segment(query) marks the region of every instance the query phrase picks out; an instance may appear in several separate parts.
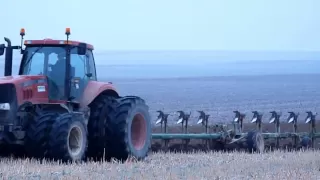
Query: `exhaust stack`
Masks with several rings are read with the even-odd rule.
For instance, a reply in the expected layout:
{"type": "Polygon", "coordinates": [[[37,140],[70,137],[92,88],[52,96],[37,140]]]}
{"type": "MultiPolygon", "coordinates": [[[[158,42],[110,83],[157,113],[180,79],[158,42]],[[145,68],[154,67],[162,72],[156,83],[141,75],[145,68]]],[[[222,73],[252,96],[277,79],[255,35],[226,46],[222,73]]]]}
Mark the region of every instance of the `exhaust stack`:
{"type": "Polygon", "coordinates": [[[4,72],[4,76],[11,76],[12,74],[12,69],[13,53],[13,49],[11,45],[11,42],[9,38],[4,37],[4,39],[7,43],[6,49],[5,52],[5,61],[4,72]]]}

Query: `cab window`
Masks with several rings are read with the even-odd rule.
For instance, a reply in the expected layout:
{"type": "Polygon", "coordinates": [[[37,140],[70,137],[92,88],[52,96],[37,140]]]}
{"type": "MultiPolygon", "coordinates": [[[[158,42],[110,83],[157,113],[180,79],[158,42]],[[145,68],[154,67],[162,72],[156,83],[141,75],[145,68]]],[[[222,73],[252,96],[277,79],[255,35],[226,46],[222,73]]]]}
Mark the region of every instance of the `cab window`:
{"type": "Polygon", "coordinates": [[[87,58],[87,73],[91,73],[92,75],[90,79],[95,80],[97,80],[96,74],[96,70],[94,60],[93,54],[91,50],[87,50],[86,56],[87,58]]]}

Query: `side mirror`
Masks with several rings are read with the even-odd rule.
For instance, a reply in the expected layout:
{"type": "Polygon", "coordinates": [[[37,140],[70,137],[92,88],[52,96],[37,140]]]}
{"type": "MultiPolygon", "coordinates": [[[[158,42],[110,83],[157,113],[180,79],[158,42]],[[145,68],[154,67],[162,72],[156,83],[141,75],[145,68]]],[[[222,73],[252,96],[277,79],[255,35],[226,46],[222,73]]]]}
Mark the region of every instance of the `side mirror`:
{"type": "Polygon", "coordinates": [[[1,57],[4,53],[5,49],[5,45],[4,44],[0,44],[0,55],[1,57]]]}
{"type": "Polygon", "coordinates": [[[90,78],[91,78],[93,74],[91,73],[87,73],[86,76],[90,78]]]}
{"type": "Polygon", "coordinates": [[[86,55],[87,45],[86,43],[79,43],[77,53],[80,55],[86,55]]]}

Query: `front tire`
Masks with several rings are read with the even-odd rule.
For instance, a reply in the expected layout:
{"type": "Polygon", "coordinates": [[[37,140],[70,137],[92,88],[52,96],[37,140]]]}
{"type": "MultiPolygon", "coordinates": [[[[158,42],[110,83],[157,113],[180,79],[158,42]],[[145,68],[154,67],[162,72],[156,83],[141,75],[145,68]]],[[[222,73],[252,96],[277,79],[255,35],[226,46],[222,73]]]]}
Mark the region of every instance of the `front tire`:
{"type": "Polygon", "coordinates": [[[48,149],[48,144],[49,134],[51,130],[51,127],[55,120],[58,115],[57,113],[44,113],[32,120],[28,127],[26,134],[25,145],[26,150],[28,154],[28,156],[36,158],[42,158],[46,157],[48,149]]]}
{"type": "Polygon", "coordinates": [[[64,113],[57,117],[56,122],[52,125],[52,129],[50,135],[49,143],[50,153],[50,157],[57,160],[62,160],[63,162],[74,161],[79,161],[84,160],[87,146],[87,129],[82,116],[80,115],[69,113],[64,113]]]}

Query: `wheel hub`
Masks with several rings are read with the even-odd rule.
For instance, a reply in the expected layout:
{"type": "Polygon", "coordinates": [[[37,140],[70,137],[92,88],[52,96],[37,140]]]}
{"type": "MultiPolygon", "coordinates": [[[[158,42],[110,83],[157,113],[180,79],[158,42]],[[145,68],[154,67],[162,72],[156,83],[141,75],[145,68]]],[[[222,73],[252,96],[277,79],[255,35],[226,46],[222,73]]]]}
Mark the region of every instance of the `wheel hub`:
{"type": "Polygon", "coordinates": [[[142,149],[144,146],[146,142],[146,122],[142,114],[136,114],[132,122],[131,129],[131,137],[132,143],[135,149],[138,150],[142,149]]]}
{"type": "Polygon", "coordinates": [[[71,127],[71,128],[69,132],[68,139],[68,149],[71,155],[74,156],[75,156],[81,152],[82,142],[83,144],[83,139],[82,132],[80,128],[76,126],[71,127]]]}

